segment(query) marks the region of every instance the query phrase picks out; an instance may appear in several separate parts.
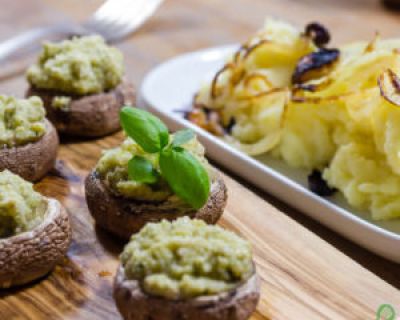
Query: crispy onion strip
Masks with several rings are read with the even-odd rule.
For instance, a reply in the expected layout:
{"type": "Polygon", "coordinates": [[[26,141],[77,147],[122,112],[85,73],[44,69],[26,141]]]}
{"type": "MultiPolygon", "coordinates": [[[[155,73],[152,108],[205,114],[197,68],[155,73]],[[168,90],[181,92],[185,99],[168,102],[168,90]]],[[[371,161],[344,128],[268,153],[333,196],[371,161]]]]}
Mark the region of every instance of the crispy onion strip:
{"type": "Polygon", "coordinates": [[[238,97],[238,100],[241,101],[256,99],[262,98],[266,96],[280,92],[283,92],[287,90],[288,89],[280,88],[273,88],[273,89],[256,93],[256,94],[246,96],[238,97]]]}
{"type": "Polygon", "coordinates": [[[244,79],[244,85],[247,89],[250,86],[252,81],[259,80],[263,81],[268,87],[273,87],[273,85],[269,79],[264,75],[260,73],[252,73],[254,74],[247,75],[244,79]]]}
{"type": "Polygon", "coordinates": [[[267,152],[274,148],[279,142],[281,138],[282,132],[281,130],[278,130],[266,136],[254,143],[250,144],[242,143],[235,139],[231,136],[225,136],[224,139],[227,143],[247,154],[253,156],[259,155],[267,152]]]}
{"type": "Polygon", "coordinates": [[[211,91],[210,91],[212,100],[213,99],[216,99],[219,95],[217,91],[218,87],[217,88],[218,82],[218,81],[221,75],[229,70],[234,70],[235,66],[233,64],[229,63],[225,65],[215,74],[215,75],[212,81],[211,86],[211,91]]]}
{"type": "Polygon", "coordinates": [[[380,91],[381,96],[387,101],[396,107],[400,107],[400,79],[393,70],[388,69],[380,75],[378,80],[378,84],[380,91]]]}
{"type": "Polygon", "coordinates": [[[263,46],[272,42],[266,39],[263,39],[261,40],[255,44],[249,47],[247,47],[247,49],[243,57],[242,61],[245,61],[254,51],[263,46]]]}

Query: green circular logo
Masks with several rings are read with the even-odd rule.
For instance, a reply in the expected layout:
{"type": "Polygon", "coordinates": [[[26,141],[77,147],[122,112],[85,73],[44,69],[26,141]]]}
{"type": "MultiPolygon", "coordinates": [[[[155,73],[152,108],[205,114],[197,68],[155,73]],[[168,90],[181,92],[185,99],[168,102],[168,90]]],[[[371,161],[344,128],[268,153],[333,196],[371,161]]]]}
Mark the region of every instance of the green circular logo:
{"type": "Polygon", "coordinates": [[[395,320],[396,316],[396,314],[395,310],[392,305],[388,304],[382,304],[378,309],[376,315],[376,320],[395,320]]]}

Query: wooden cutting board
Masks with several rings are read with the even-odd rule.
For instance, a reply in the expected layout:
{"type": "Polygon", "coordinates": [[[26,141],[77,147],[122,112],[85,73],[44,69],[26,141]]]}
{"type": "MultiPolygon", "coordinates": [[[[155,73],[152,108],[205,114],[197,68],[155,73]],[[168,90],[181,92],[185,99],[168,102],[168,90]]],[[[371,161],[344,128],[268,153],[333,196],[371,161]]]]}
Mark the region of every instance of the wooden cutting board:
{"type": "MultiPolygon", "coordinates": [[[[375,311],[381,303],[389,303],[400,307],[400,296],[399,291],[383,281],[298,224],[235,181],[225,175],[229,193],[228,207],[220,224],[237,232],[252,242],[258,271],[262,280],[262,296],[257,310],[252,319],[361,319],[374,319],[375,311]]],[[[0,293],[0,319],[119,319],[112,297],[112,286],[113,278],[118,262],[118,256],[124,245],[109,234],[95,227],[85,202],[83,181],[89,169],[93,167],[101,153],[101,149],[117,145],[123,136],[119,134],[101,140],[86,142],[69,142],[62,145],[56,167],[50,175],[37,185],[37,189],[48,196],[58,198],[67,208],[71,218],[73,231],[73,240],[68,255],[61,265],[48,277],[30,286],[0,293]]]]}
{"type": "MultiPolygon", "coordinates": [[[[227,209],[220,223],[252,241],[258,271],[262,280],[262,298],[252,319],[302,320],[325,319],[362,320],[373,319],[380,304],[391,303],[400,314],[400,292],[299,224],[226,175],[225,179],[229,190],[229,199],[227,209]]],[[[37,187],[43,194],[59,199],[67,208],[71,218],[73,230],[73,241],[65,259],[48,277],[26,287],[0,292],[0,320],[31,319],[120,319],[112,298],[112,282],[123,244],[95,226],[85,203],[83,182],[88,172],[96,163],[102,150],[117,145],[122,139],[121,133],[104,139],[88,141],[70,140],[63,141],[55,169],[37,187]]],[[[183,51],[245,39],[250,34],[261,24],[262,17],[269,13],[302,23],[319,17],[338,30],[339,40],[348,40],[368,33],[375,28],[367,23],[365,27],[351,28],[347,26],[367,20],[375,22],[390,34],[397,23],[392,14],[365,10],[363,3],[370,9],[378,6],[370,1],[333,1],[328,12],[320,0],[293,1],[233,0],[216,1],[208,0],[170,0],[153,19],[132,41],[125,42],[121,47],[125,53],[129,78],[138,83],[146,71],[159,61],[183,51]],[[355,7],[360,14],[355,15],[355,7]]],[[[39,1],[21,2],[0,1],[9,10],[0,12],[0,20],[7,25],[13,25],[14,30],[0,30],[1,35],[45,22],[59,21],[66,18],[39,1]]],[[[16,77],[0,84],[1,92],[22,95],[26,87],[23,77],[16,77]]],[[[71,0],[58,2],[69,14],[84,17],[83,8],[93,6],[94,1],[83,2],[71,0]]],[[[379,259],[373,255],[369,255],[369,259],[379,259]]]]}

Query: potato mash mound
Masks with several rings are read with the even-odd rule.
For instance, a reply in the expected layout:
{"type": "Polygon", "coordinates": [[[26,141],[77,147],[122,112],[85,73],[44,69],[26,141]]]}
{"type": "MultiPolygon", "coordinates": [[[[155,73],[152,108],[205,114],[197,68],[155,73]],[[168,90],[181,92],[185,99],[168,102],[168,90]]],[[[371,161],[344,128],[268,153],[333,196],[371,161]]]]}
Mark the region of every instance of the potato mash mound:
{"type": "Polygon", "coordinates": [[[333,49],[328,46],[329,34],[325,27],[315,23],[309,24],[302,33],[282,21],[268,20],[263,29],[245,43],[216,75],[210,84],[202,88],[196,97],[194,107],[208,114],[215,112],[214,119],[218,119],[226,141],[249,155],[271,154],[282,159],[292,167],[321,170],[330,187],[339,189],[353,207],[371,211],[373,219],[391,219],[400,217],[400,40],[382,40],[377,36],[370,42],[359,42],[333,49]]]}
{"type": "Polygon", "coordinates": [[[377,154],[375,148],[368,144],[355,143],[351,143],[340,147],[336,153],[330,165],[324,172],[324,178],[331,185],[335,186],[343,192],[350,204],[358,208],[370,209],[373,219],[386,219],[398,217],[400,210],[400,176],[394,174],[383,155],[377,154]]]}

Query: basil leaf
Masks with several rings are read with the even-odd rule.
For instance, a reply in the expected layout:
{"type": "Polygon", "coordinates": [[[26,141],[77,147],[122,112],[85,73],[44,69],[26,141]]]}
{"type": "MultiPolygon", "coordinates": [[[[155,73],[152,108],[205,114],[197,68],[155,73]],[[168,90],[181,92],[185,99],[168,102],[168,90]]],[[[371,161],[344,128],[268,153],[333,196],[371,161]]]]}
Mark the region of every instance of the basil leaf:
{"type": "Polygon", "coordinates": [[[195,133],[190,129],[185,129],[176,132],[173,137],[172,145],[175,146],[179,146],[184,144],[188,142],[194,138],[195,137],[195,133]]]}
{"type": "Polygon", "coordinates": [[[123,107],[120,113],[120,119],[121,125],[128,136],[138,143],[143,150],[149,153],[154,153],[158,152],[168,144],[169,140],[169,133],[167,128],[161,120],[148,112],[137,108],[127,107],[123,107]]]}
{"type": "Polygon", "coordinates": [[[210,183],[208,173],[202,164],[191,154],[186,150],[180,147],[168,147],[161,152],[159,162],[162,175],[176,195],[196,209],[200,209],[207,201],[210,193],[210,183]]]}
{"type": "Polygon", "coordinates": [[[157,182],[159,177],[158,173],[155,169],[150,161],[142,157],[138,156],[134,156],[128,163],[128,170],[129,178],[132,180],[143,183],[150,184],[157,182]]]}

